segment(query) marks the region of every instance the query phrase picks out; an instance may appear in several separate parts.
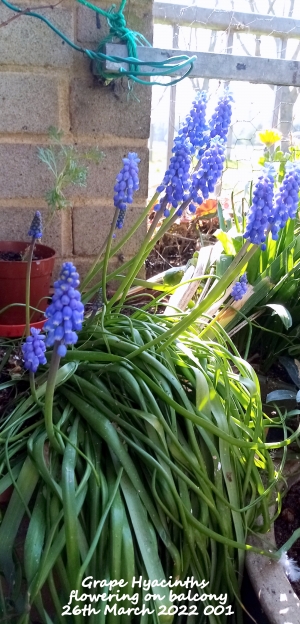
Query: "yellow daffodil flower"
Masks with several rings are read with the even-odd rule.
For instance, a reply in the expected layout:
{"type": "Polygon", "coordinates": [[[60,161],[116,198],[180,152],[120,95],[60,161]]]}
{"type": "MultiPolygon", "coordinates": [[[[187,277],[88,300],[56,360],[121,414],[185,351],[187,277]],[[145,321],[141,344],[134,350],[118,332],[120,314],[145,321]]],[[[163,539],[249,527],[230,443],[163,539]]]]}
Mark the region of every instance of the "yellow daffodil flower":
{"type": "Polygon", "coordinates": [[[268,147],[281,140],[282,136],[281,132],[280,132],[276,129],[268,129],[264,131],[259,133],[258,134],[260,141],[268,147]]]}

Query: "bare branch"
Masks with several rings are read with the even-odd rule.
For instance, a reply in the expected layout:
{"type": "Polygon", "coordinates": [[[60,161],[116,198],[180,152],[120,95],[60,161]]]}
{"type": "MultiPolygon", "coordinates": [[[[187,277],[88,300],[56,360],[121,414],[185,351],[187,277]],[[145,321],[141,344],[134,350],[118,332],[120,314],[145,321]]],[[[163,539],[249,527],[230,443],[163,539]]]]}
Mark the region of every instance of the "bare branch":
{"type": "Polygon", "coordinates": [[[257,37],[256,35],[255,42],[255,56],[257,57],[261,57],[261,40],[258,35],[257,37]]]}
{"type": "Polygon", "coordinates": [[[251,56],[253,55],[250,53],[245,45],[241,39],[240,33],[239,35],[237,32],[237,37],[240,43],[242,48],[246,55],[251,56]]]}
{"type": "Polygon", "coordinates": [[[295,0],[290,0],[290,7],[288,17],[292,17],[293,15],[294,8],[295,4],[295,0]]]}
{"type": "Polygon", "coordinates": [[[56,4],[52,5],[48,5],[35,7],[27,8],[23,10],[14,15],[7,20],[1,23],[0,24],[0,28],[6,26],[13,21],[23,15],[30,15],[31,12],[39,10],[48,9],[53,9],[63,2],[65,0],[59,0],[56,4]]]}
{"type": "Polygon", "coordinates": [[[252,12],[257,12],[257,13],[259,12],[254,1],[255,0],[249,0],[249,2],[250,8],[252,12]]]}
{"type": "Polygon", "coordinates": [[[271,14],[275,15],[274,8],[273,8],[275,4],[276,0],[269,0],[269,5],[268,14],[273,13],[271,14]]]}
{"type": "Polygon", "coordinates": [[[300,42],[299,42],[294,53],[292,57],[292,60],[297,60],[298,55],[300,51],[300,42]]]}

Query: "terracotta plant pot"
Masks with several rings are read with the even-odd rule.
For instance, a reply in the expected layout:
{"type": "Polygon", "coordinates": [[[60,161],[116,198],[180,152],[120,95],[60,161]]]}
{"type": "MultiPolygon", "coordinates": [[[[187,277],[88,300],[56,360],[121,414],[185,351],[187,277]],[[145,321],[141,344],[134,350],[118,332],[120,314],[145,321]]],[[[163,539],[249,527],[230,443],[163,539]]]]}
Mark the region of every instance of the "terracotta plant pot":
{"type": "MultiPolygon", "coordinates": [[[[1,314],[1,310],[5,307],[11,304],[25,304],[26,277],[27,261],[0,261],[0,326],[25,326],[25,307],[17,306],[12,307],[1,314]]],[[[55,257],[55,251],[48,246],[37,244],[35,247],[35,254],[40,259],[32,261],[30,287],[30,305],[44,312],[48,304],[47,299],[49,292],[55,257]]],[[[24,253],[29,244],[25,242],[5,241],[0,241],[0,252],[7,252],[24,253]]],[[[41,313],[36,312],[31,314],[31,322],[34,324],[44,320],[41,313]]]]}

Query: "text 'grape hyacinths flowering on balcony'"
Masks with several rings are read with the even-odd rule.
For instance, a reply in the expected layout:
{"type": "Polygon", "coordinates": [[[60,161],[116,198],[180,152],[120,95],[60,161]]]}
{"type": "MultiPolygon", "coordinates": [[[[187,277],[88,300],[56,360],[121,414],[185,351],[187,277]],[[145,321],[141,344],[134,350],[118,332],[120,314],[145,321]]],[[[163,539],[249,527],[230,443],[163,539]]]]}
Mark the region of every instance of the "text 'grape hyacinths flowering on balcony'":
{"type": "Polygon", "coordinates": [[[64,357],[68,346],[76,343],[78,338],[76,332],[81,330],[83,321],[84,307],[81,301],[81,293],[76,289],[79,285],[79,276],[74,265],[70,261],[63,264],[60,274],[59,280],[54,283],[54,293],[51,304],[46,310],[45,314],[47,318],[44,328],[48,333],[45,342],[46,346],[52,346],[58,342],[58,347],[57,352],[60,357],[64,357]]]}

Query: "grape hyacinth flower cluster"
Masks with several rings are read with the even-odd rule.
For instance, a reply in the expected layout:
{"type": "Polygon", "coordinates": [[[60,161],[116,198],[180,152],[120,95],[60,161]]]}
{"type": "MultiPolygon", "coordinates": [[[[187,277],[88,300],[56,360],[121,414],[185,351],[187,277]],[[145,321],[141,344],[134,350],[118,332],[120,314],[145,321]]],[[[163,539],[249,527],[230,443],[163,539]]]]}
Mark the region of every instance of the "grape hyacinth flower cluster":
{"type": "Polygon", "coordinates": [[[31,224],[30,228],[28,232],[28,236],[32,237],[34,239],[41,239],[43,235],[42,220],[41,214],[40,211],[36,211],[31,224]]]}
{"type": "Polygon", "coordinates": [[[126,213],[127,205],[133,203],[133,192],[139,189],[139,171],[138,164],[140,161],[137,154],[133,152],[129,152],[126,158],[123,158],[123,167],[118,175],[116,179],[116,183],[114,187],[115,194],[114,197],[114,205],[119,211],[118,218],[116,224],[116,228],[121,229],[124,223],[126,213]]]}
{"type": "Polygon", "coordinates": [[[261,245],[261,249],[265,250],[266,246],[265,243],[267,231],[274,216],[274,207],[273,203],[274,189],[274,172],[270,166],[269,168],[264,170],[264,174],[259,177],[254,189],[252,203],[248,216],[246,230],[243,237],[249,240],[253,244],[261,245]]]}
{"type": "Polygon", "coordinates": [[[204,152],[199,170],[193,174],[192,181],[192,200],[200,205],[202,202],[199,192],[201,191],[202,196],[205,200],[209,197],[209,193],[213,192],[216,184],[221,176],[223,169],[225,157],[225,146],[216,138],[211,142],[211,146],[204,152]]]}
{"type": "Polygon", "coordinates": [[[216,108],[209,123],[210,129],[210,138],[212,139],[217,136],[226,141],[231,121],[232,113],[232,104],[233,98],[230,93],[225,93],[219,100],[216,108]]]}
{"type": "Polygon", "coordinates": [[[192,146],[191,153],[194,154],[196,150],[207,146],[207,133],[208,127],[206,123],[206,118],[207,96],[206,92],[199,92],[193,102],[193,106],[183,125],[180,129],[178,134],[183,137],[189,140],[192,146]]]}
{"type": "Polygon", "coordinates": [[[286,173],[281,186],[275,198],[275,204],[274,211],[270,217],[269,220],[273,240],[277,240],[279,230],[284,227],[289,218],[294,219],[296,216],[299,200],[300,180],[300,167],[295,165],[294,163],[286,163],[286,173]]]}
{"type": "Polygon", "coordinates": [[[247,291],[248,282],[246,273],[244,273],[240,278],[234,285],[231,292],[231,295],[235,301],[241,300],[244,296],[247,291]]]}
{"type": "MultiPolygon", "coordinates": [[[[153,209],[158,212],[162,206],[170,205],[176,209],[182,201],[187,201],[191,198],[190,191],[191,183],[190,174],[192,146],[189,140],[185,139],[184,134],[175,138],[175,143],[172,151],[175,154],[171,157],[169,169],[166,172],[162,184],[157,188],[157,192],[161,192],[165,191],[165,194],[159,203],[153,209]]],[[[163,214],[166,218],[170,215],[170,211],[166,206],[163,214]]],[[[179,208],[177,212],[178,216],[181,216],[182,212],[179,208]]]]}
{"type": "Polygon", "coordinates": [[[76,332],[82,329],[84,307],[81,301],[81,295],[77,288],[79,284],[79,276],[74,265],[70,261],[63,264],[60,274],[59,280],[54,283],[54,293],[51,305],[46,309],[45,316],[48,318],[43,328],[48,332],[45,342],[46,346],[52,346],[57,342],[59,343],[57,351],[59,356],[64,357],[67,351],[67,345],[76,344],[78,337],[76,332]]]}
{"type": "Polygon", "coordinates": [[[41,330],[31,327],[31,335],[27,337],[25,342],[22,346],[22,350],[24,358],[24,365],[26,369],[33,373],[36,372],[40,364],[46,364],[47,362],[45,355],[46,346],[45,345],[45,335],[39,336],[41,330]]]}
{"type": "Polygon", "coordinates": [[[183,210],[181,204],[188,201],[190,213],[196,213],[196,204],[201,205],[215,189],[215,186],[221,175],[225,158],[225,144],[231,120],[232,110],[232,95],[226,92],[221,98],[207,127],[206,118],[207,94],[204,92],[197,95],[192,108],[177,136],[174,141],[173,154],[170,161],[170,165],[161,184],[157,188],[157,193],[164,193],[158,204],[154,207],[154,211],[159,211],[163,208],[165,217],[169,216],[171,207],[177,209],[176,216],[181,217],[183,210]],[[191,178],[192,157],[196,153],[200,166],[191,178]]]}

